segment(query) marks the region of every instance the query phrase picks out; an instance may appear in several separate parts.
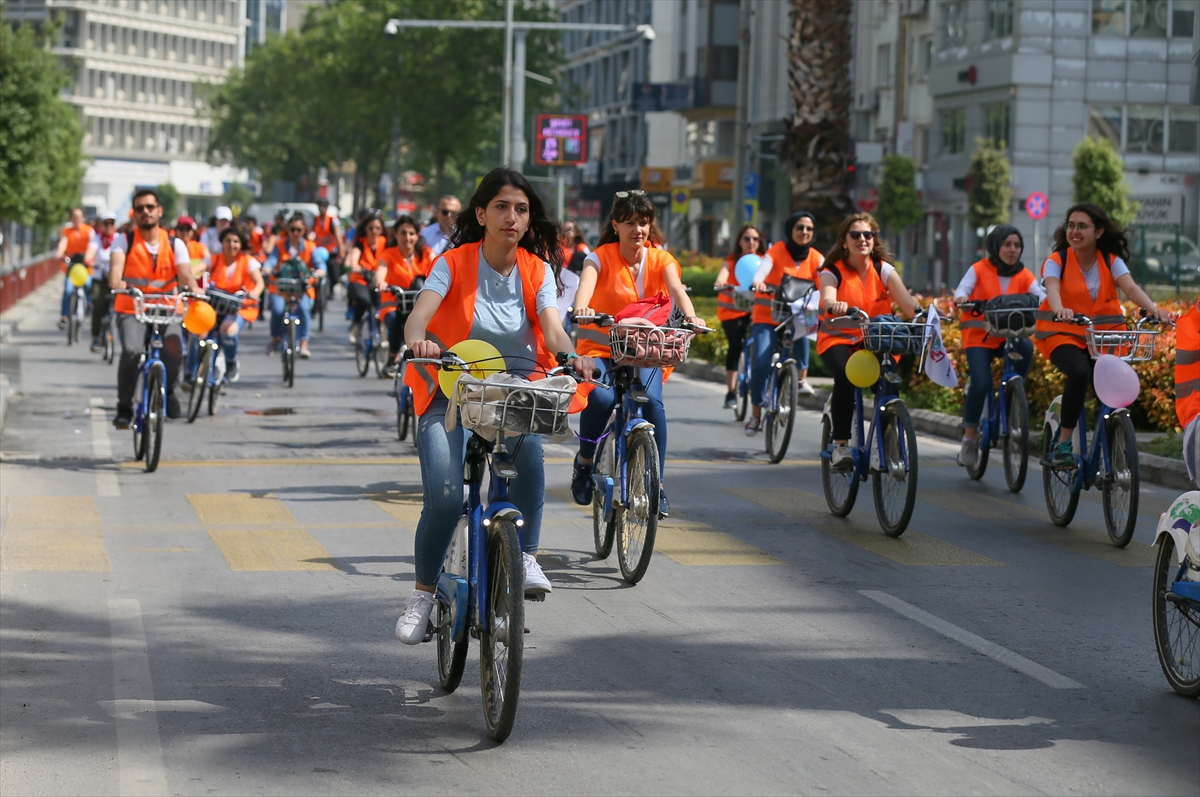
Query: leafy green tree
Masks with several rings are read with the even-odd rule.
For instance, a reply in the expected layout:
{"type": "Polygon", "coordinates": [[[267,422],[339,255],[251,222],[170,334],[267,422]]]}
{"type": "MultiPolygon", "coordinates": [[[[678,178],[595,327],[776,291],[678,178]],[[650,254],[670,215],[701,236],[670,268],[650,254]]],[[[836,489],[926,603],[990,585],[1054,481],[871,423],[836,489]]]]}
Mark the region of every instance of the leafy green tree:
{"type": "Polygon", "coordinates": [[[29,24],[16,27],[0,22],[0,206],[0,219],[45,227],[64,219],[79,197],[86,168],[83,162],[82,141],[83,133],[75,110],[60,98],[60,93],[70,82],[70,77],[47,47],[58,33],[55,25],[39,30],[29,24]]]}
{"type": "Polygon", "coordinates": [[[255,201],[254,193],[245,185],[240,183],[230,183],[228,188],[222,196],[222,204],[229,206],[233,211],[235,217],[239,216],[251,204],[255,201]]]}
{"type": "Polygon", "coordinates": [[[158,196],[159,201],[163,208],[162,220],[163,226],[168,226],[172,225],[177,217],[177,213],[179,206],[179,200],[180,194],[177,188],[171,183],[166,183],[155,186],[155,190],[158,196]]]}
{"type": "Polygon", "coordinates": [[[884,158],[882,166],[882,183],[879,190],[878,206],[876,216],[882,228],[895,232],[903,230],[919,222],[922,215],[920,199],[915,185],[916,167],[912,159],[899,155],[890,155],[884,158]]]}
{"type": "Polygon", "coordinates": [[[1009,222],[1010,216],[1011,191],[1010,187],[1011,175],[1010,167],[1004,148],[998,148],[981,138],[976,138],[976,149],[972,153],[968,173],[970,185],[968,192],[968,221],[973,228],[985,228],[1009,222]]]}
{"type": "Polygon", "coordinates": [[[1100,207],[1121,227],[1127,227],[1136,217],[1141,204],[1129,199],[1129,186],[1125,179],[1123,161],[1108,139],[1088,136],[1079,143],[1073,153],[1073,183],[1075,203],[1090,202],[1100,207]]]}

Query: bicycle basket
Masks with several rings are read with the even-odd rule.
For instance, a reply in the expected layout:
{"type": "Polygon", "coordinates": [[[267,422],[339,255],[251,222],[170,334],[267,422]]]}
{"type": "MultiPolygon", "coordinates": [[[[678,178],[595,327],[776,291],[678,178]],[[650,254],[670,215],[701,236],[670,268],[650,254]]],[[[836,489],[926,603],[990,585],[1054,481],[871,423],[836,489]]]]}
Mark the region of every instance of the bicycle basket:
{"type": "Polygon", "coordinates": [[[138,321],[144,324],[156,324],[161,325],[181,322],[187,310],[187,301],[183,298],[176,295],[149,294],[144,297],[134,297],[134,314],[138,321]]]}
{"type": "Polygon", "coordinates": [[[211,305],[218,316],[233,315],[238,313],[243,305],[243,298],[211,288],[206,290],[205,295],[205,300],[211,305]]]}
{"type": "Polygon", "coordinates": [[[753,292],[734,289],[731,293],[732,295],[732,302],[735,310],[743,312],[749,312],[753,310],[755,297],[753,292]]]}
{"type": "Polygon", "coordinates": [[[1110,330],[1099,330],[1089,327],[1086,331],[1086,340],[1090,355],[1094,358],[1107,354],[1116,356],[1128,362],[1138,362],[1152,360],[1159,331],[1158,329],[1110,330]]]}
{"type": "Polygon", "coordinates": [[[531,382],[522,377],[509,374],[493,374],[481,380],[465,373],[456,383],[454,391],[462,426],[494,441],[500,432],[509,435],[534,434],[560,436],[569,432],[568,418],[571,401],[576,392],[575,380],[567,376],[559,376],[531,382]]]}
{"type": "Polygon", "coordinates": [[[1035,332],[1036,310],[1041,301],[1037,297],[1027,294],[997,296],[986,302],[983,308],[984,327],[988,335],[999,338],[1014,337],[1029,337],[1035,332]]]}
{"type": "Polygon", "coordinates": [[[803,299],[814,289],[815,281],[795,277],[785,274],[782,279],[771,300],[771,313],[772,321],[777,324],[790,320],[793,314],[792,304],[803,299]]]}
{"type": "Polygon", "coordinates": [[[275,278],[275,284],[276,290],[281,294],[299,294],[304,292],[306,288],[306,282],[299,279],[279,278],[275,278]]]}
{"type": "Polygon", "coordinates": [[[928,326],[923,322],[907,322],[892,320],[888,317],[884,316],[871,319],[863,324],[864,348],[870,351],[888,355],[921,354],[929,335],[928,326]]]}
{"type": "Polygon", "coordinates": [[[614,325],[610,331],[610,353],[613,366],[630,366],[642,368],[660,368],[677,366],[685,359],[694,333],[685,329],[655,326],[628,321],[624,321],[614,325]]]}
{"type": "Polygon", "coordinates": [[[410,314],[414,308],[417,298],[421,292],[420,290],[410,290],[392,289],[388,291],[394,298],[396,311],[403,315],[410,314]]]}

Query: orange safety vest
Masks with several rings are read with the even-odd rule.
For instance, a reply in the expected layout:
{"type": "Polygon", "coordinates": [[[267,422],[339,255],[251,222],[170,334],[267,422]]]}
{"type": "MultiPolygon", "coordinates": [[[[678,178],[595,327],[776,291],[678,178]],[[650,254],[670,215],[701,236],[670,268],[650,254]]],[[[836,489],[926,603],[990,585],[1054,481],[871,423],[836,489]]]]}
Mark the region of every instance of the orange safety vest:
{"type": "MultiPolygon", "coordinates": [[[[825,268],[836,272],[840,277],[836,299],[861,310],[870,318],[891,313],[892,301],[881,275],[881,263],[875,262],[867,270],[864,280],[856,270],[839,261],[825,268]]],[[[844,316],[836,317],[829,315],[822,306],[819,316],[817,347],[818,354],[822,354],[835,345],[857,345],[863,340],[860,322],[844,316]]]]}
{"type": "MultiPolygon", "coordinates": [[[[1030,288],[1034,283],[1034,275],[1027,269],[1023,269],[1011,278],[1006,292],[1001,290],[999,273],[990,260],[985,258],[972,265],[975,275],[975,286],[968,298],[971,301],[986,301],[1001,295],[1016,295],[1028,293],[1030,288]]],[[[982,312],[970,312],[965,314],[960,326],[962,333],[962,344],[963,348],[978,347],[997,349],[1003,344],[1003,339],[988,336],[985,330],[982,312]]]]}
{"type": "Polygon", "coordinates": [[[228,293],[235,293],[242,289],[248,294],[239,313],[242,318],[253,321],[257,317],[257,301],[248,296],[255,286],[250,266],[250,257],[245,253],[238,253],[231,275],[226,266],[224,252],[213,255],[210,271],[210,284],[218,290],[228,293]]]}
{"type": "MultiPolygon", "coordinates": [[[[63,229],[62,234],[67,240],[67,245],[63,255],[68,258],[77,255],[86,255],[90,238],[94,231],[90,225],[82,224],[78,230],[73,225],[69,225],[63,229]]],[[[65,273],[67,269],[65,262],[60,269],[65,273]]],[[[89,275],[93,271],[89,265],[89,275]]]]}
{"type": "Polygon", "coordinates": [[[337,239],[334,230],[334,217],[328,214],[314,216],[313,227],[312,226],[316,245],[324,248],[332,254],[337,251],[337,239]]]}
{"type": "MultiPolygon", "coordinates": [[[[777,288],[785,274],[802,279],[817,281],[817,271],[823,261],[823,255],[811,246],[804,261],[794,261],[787,249],[785,241],[778,241],[768,250],[767,255],[772,261],[772,269],[764,280],[764,284],[773,289],[777,288]]],[[[775,324],[771,316],[771,306],[774,290],[769,294],[755,294],[752,323],[775,324]]]]}
{"type": "MultiPolygon", "coordinates": [[[[469,338],[473,324],[478,283],[480,242],[463,245],[442,254],[450,272],[450,288],[426,328],[426,339],[445,349],[469,338]]],[[[538,364],[541,369],[548,370],[558,367],[554,357],[547,348],[537,308],[537,293],[541,289],[545,276],[545,266],[541,259],[522,248],[517,248],[516,267],[520,275],[527,318],[535,334],[538,364]]],[[[415,414],[424,415],[439,388],[436,370],[427,365],[410,364],[405,371],[405,384],[413,390],[415,414]]]]}
{"type": "MultiPolygon", "coordinates": [[[[640,300],[632,271],[620,253],[619,243],[610,243],[599,247],[595,251],[601,266],[590,305],[597,313],[615,315],[630,304],[640,300]]],[[[666,251],[647,247],[645,260],[644,297],[649,298],[661,293],[667,294],[664,270],[671,264],[679,267],[673,256],[666,251]]],[[[609,331],[592,324],[577,326],[577,354],[602,358],[610,358],[609,331]]]]}
{"type": "MultiPolygon", "coordinates": [[[[1096,329],[1125,329],[1125,320],[1109,265],[1109,255],[1098,252],[1096,268],[1100,269],[1100,288],[1096,301],[1092,300],[1084,277],[1073,250],[1068,248],[1063,263],[1063,251],[1056,252],[1050,256],[1063,267],[1060,282],[1060,296],[1063,307],[1090,317],[1096,329]]],[[[1047,298],[1041,304],[1036,315],[1035,347],[1048,359],[1059,345],[1070,345],[1086,350],[1085,327],[1056,321],[1047,298]]]]}
{"type": "Polygon", "coordinates": [[[204,272],[203,258],[208,257],[210,254],[206,246],[198,241],[190,240],[184,242],[187,247],[194,275],[198,276],[204,272]]]}
{"type": "MultiPolygon", "coordinates": [[[[302,240],[302,248],[296,255],[308,268],[312,269],[311,256],[316,247],[312,241],[302,240]]],[[[283,236],[276,242],[276,251],[278,255],[276,268],[293,257],[288,252],[287,236],[283,236]]],[[[274,285],[271,281],[268,285],[268,293],[279,294],[274,285]]],[[[315,300],[315,289],[310,286],[307,290],[307,295],[315,300]]]]}
{"type": "Polygon", "coordinates": [[[1176,411],[1181,426],[1185,427],[1200,414],[1200,300],[1188,312],[1178,318],[1176,325],[1176,364],[1175,373],[1176,411]]]}
{"type": "MultiPolygon", "coordinates": [[[[431,251],[428,247],[423,247],[419,257],[414,250],[413,256],[407,259],[401,254],[398,246],[386,247],[379,262],[386,267],[385,285],[401,287],[408,290],[416,276],[427,277],[432,268],[433,262],[431,251]]],[[[394,312],[397,306],[396,299],[389,291],[382,291],[379,312],[381,321],[388,313],[394,312]]]]}
{"type": "Polygon", "coordinates": [[[255,228],[250,231],[248,236],[249,240],[250,250],[249,254],[253,257],[261,261],[266,258],[263,251],[264,237],[263,231],[259,228],[255,228]]]}
{"type": "Polygon", "coordinates": [[[365,246],[365,237],[363,242],[356,241],[354,246],[360,250],[359,265],[361,271],[350,270],[349,281],[365,285],[372,284],[367,275],[373,275],[377,268],[387,243],[386,236],[381,234],[377,238],[373,250],[365,246]]]}
{"type": "MultiPolygon", "coordinates": [[[[747,311],[736,309],[732,292],[722,291],[717,294],[717,319],[722,322],[739,319],[751,314],[747,311]]],[[[739,286],[735,270],[737,259],[731,255],[724,258],[728,271],[727,284],[735,287],[739,286]]]]}
{"type": "MultiPolygon", "coordinates": [[[[177,289],[177,274],[172,240],[165,230],[158,228],[158,256],[152,255],[140,230],[136,229],[127,234],[128,249],[122,276],[125,283],[130,287],[139,289],[144,294],[174,294],[177,289]]],[[[135,311],[133,297],[126,295],[117,295],[115,299],[114,308],[119,313],[131,314],[135,311]]]]}

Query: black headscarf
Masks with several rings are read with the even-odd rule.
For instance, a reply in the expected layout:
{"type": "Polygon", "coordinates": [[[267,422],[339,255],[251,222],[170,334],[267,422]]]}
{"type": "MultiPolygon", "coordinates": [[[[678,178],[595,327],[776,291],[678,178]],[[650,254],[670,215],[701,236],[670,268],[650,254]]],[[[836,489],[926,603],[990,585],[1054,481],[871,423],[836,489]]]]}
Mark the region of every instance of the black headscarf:
{"type": "Polygon", "coordinates": [[[793,231],[795,226],[801,218],[807,218],[815,224],[815,217],[807,211],[798,211],[791,214],[787,219],[784,226],[784,241],[787,249],[794,261],[803,261],[808,255],[811,246],[802,246],[796,243],[793,238],[793,231]]]}
{"type": "Polygon", "coordinates": [[[1019,259],[1016,264],[1009,266],[999,256],[1000,250],[1005,240],[1012,234],[1016,234],[1020,240],[1023,254],[1024,245],[1023,237],[1018,229],[1010,224],[996,226],[988,235],[986,239],[986,246],[989,260],[996,268],[1000,277],[1009,278],[1019,273],[1025,267],[1019,259]]]}

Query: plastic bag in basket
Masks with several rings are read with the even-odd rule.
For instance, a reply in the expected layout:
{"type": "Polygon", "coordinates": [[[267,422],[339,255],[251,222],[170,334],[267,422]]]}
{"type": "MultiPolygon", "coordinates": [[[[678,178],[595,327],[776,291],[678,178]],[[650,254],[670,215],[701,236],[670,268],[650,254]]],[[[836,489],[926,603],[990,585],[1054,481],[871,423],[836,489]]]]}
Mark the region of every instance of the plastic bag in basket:
{"type": "Polygon", "coordinates": [[[495,440],[501,430],[506,434],[540,434],[558,438],[572,435],[567,420],[571,402],[576,390],[575,380],[567,375],[531,381],[516,375],[499,373],[481,379],[465,374],[455,383],[453,399],[447,411],[446,424],[448,431],[454,428],[456,414],[464,428],[472,430],[488,440],[495,440]]]}
{"type": "Polygon", "coordinates": [[[661,326],[666,325],[671,316],[673,305],[671,299],[665,294],[661,292],[655,295],[636,302],[632,302],[614,316],[614,320],[618,322],[634,319],[641,319],[653,326],[661,326]]]}

